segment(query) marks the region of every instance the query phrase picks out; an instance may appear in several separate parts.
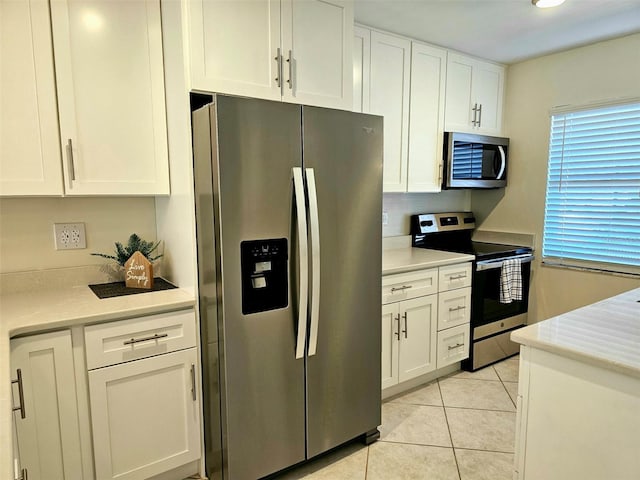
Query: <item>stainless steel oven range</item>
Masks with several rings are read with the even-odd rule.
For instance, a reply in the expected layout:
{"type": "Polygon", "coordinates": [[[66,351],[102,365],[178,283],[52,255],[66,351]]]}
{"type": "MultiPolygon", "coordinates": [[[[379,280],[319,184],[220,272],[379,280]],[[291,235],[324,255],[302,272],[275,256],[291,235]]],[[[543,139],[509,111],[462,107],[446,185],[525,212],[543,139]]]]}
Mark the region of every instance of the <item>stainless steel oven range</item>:
{"type": "Polygon", "coordinates": [[[475,217],[469,212],[422,214],[411,216],[412,245],[415,247],[466,253],[475,255],[472,284],[471,327],[470,357],[461,364],[463,369],[473,371],[518,353],[520,347],[509,339],[511,331],[527,324],[527,319],[531,264],[533,255],[531,247],[479,242],[472,241],[472,233],[475,228],[475,217]],[[521,300],[501,301],[500,295],[502,266],[506,259],[519,259],[521,282],[521,300]]]}

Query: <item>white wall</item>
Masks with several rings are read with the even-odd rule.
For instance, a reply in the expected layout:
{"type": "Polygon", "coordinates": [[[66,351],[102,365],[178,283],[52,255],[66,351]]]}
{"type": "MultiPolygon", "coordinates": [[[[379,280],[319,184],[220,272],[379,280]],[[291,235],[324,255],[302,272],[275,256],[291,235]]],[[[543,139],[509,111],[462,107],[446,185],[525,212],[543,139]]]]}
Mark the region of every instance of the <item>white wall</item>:
{"type": "Polygon", "coordinates": [[[581,105],[627,97],[640,97],[640,33],[535,59],[509,66],[505,108],[506,134],[511,138],[509,181],[505,191],[472,192],[471,205],[481,223],[481,229],[510,231],[536,234],[536,261],[534,265],[533,286],[531,296],[530,320],[538,321],[640,286],[640,279],[541,266],[540,261],[546,186],[550,112],[553,107],[563,105],[581,105]]]}
{"type": "Polygon", "coordinates": [[[163,32],[168,139],[171,187],[171,196],[156,198],[156,218],[158,235],[165,243],[165,255],[163,266],[163,276],[180,287],[195,292],[197,280],[196,271],[195,208],[193,192],[193,163],[191,145],[191,124],[189,98],[189,89],[187,83],[182,33],[183,29],[183,18],[180,2],[162,2],[163,32]]]}
{"type": "Polygon", "coordinates": [[[0,273],[5,273],[93,265],[102,265],[110,261],[89,254],[95,252],[111,254],[115,250],[114,241],[126,242],[132,233],[136,233],[147,241],[156,240],[155,207],[153,198],[119,198],[0,198],[0,273]],[[76,250],[55,250],[53,230],[53,223],[84,222],[87,240],[87,248],[76,250]]]}
{"type": "Polygon", "coordinates": [[[383,237],[406,235],[410,234],[410,215],[421,213],[434,213],[464,211],[470,210],[470,195],[467,190],[450,190],[439,193],[412,193],[408,194],[398,193],[388,193],[383,195],[383,210],[388,216],[388,224],[383,226],[383,237]]]}

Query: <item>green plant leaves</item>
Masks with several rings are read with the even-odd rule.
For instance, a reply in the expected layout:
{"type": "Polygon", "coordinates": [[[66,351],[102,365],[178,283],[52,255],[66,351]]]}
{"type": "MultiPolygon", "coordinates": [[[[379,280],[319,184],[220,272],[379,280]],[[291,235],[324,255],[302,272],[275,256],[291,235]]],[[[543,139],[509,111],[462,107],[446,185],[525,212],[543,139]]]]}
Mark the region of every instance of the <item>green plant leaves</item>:
{"type": "Polygon", "coordinates": [[[155,242],[148,242],[140,238],[137,234],[133,233],[129,238],[126,247],[120,242],[115,242],[115,255],[110,255],[99,253],[91,253],[91,255],[105,258],[116,261],[119,265],[123,266],[135,251],[140,251],[151,263],[164,255],[160,254],[153,256],[153,254],[157,249],[161,241],[155,242]]]}

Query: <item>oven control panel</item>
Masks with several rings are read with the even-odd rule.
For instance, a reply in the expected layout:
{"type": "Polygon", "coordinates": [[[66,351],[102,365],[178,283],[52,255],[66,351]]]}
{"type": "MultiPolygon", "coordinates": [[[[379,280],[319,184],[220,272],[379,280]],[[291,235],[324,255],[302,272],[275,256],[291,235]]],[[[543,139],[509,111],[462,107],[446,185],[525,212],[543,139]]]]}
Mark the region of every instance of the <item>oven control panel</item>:
{"type": "Polygon", "coordinates": [[[420,214],[411,216],[411,235],[460,230],[471,230],[475,228],[475,219],[472,212],[459,212],[455,213],[420,214]]]}

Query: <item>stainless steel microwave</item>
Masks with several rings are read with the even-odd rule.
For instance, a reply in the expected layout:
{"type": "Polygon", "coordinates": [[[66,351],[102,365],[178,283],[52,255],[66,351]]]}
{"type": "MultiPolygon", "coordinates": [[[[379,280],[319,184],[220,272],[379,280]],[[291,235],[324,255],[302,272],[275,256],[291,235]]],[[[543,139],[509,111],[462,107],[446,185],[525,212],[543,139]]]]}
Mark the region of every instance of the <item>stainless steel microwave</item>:
{"type": "Polygon", "coordinates": [[[443,188],[447,189],[464,188],[498,188],[506,186],[509,143],[509,139],[505,138],[456,132],[445,132],[444,141],[444,161],[443,188]]]}

